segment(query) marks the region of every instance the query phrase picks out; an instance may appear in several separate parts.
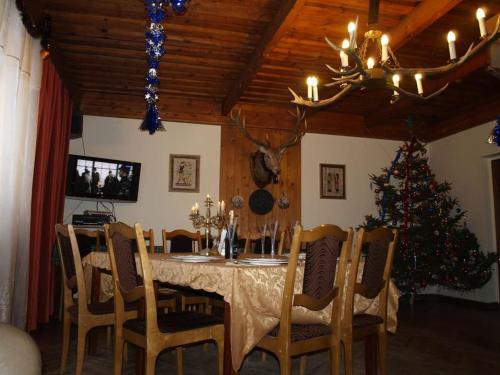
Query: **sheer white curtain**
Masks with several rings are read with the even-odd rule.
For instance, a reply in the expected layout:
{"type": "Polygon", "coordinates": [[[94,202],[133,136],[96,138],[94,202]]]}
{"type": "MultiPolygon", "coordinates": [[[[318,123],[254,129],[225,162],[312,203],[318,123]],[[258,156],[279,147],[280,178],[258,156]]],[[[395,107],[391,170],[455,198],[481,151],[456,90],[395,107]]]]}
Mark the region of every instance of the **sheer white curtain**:
{"type": "Polygon", "coordinates": [[[0,0],[0,216],[0,321],[13,324],[25,329],[29,265],[29,232],[31,201],[32,180],[36,141],[38,102],[41,78],[40,42],[31,38],[23,26],[14,0],[0,0]]]}

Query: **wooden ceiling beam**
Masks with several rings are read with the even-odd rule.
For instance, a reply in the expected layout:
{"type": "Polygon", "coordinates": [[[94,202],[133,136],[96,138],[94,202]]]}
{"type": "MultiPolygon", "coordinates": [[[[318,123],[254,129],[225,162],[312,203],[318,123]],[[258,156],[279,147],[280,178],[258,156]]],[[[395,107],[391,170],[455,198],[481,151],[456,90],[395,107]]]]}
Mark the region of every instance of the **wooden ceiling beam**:
{"type": "Polygon", "coordinates": [[[293,23],[306,3],[306,0],[285,0],[277,13],[277,14],[268,26],[264,34],[246,66],[243,70],[240,76],[234,83],[223,103],[221,111],[222,115],[227,115],[238,101],[255,76],[266,56],[279,41],[288,29],[293,23]]]}
{"type": "Polygon", "coordinates": [[[395,50],[403,46],[415,36],[419,34],[459,4],[463,0],[423,0],[415,9],[415,10],[408,14],[398,26],[389,33],[391,49],[395,50]]]}

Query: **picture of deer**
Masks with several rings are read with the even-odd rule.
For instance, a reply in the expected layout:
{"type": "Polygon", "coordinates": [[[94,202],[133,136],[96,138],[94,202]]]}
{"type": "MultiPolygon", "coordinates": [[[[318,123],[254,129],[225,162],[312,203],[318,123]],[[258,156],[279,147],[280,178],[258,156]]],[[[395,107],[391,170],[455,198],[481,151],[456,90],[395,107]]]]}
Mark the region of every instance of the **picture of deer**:
{"type": "Polygon", "coordinates": [[[299,142],[305,134],[307,123],[305,119],[305,112],[301,112],[298,107],[296,113],[289,113],[296,118],[296,122],[294,126],[292,136],[285,142],[275,147],[272,146],[267,136],[265,140],[259,140],[250,135],[246,127],[245,118],[241,119],[241,110],[235,114],[231,111],[230,118],[232,123],[240,129],[244,136],[250,140],[257,148],[256,152],[250,155],[250,168],[252,179],[259,188],[263,188],[270,183],[278,183],[281,170],[280,165],[282,157],[287,148],[293,146],[299,142]],[[301,124],[304,120],[304,130],[301,129],[301,124]]]}

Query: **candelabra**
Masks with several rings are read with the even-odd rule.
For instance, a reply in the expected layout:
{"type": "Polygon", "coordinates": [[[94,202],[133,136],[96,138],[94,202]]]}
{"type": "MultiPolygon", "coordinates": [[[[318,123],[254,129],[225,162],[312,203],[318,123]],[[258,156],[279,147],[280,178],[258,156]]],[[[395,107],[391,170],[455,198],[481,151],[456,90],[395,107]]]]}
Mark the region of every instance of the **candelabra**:
{"type": "Polygon", "coordinates": [[[225,223],[225,207],[224,201],[218,203],[218,207],[216,215],[211,216],[211,208],[214,204],[214,203],[210,196],[207,194],[204,204],[206,208],[205,216],[200,215],[198,203],[195,204],[192,208],[189,217],[192,222],[195,229],[205,228],[206,238],[206,248],[209,249],[209,241],[211,234],[211,228],[214,227],[220,232],[223,227],[225,223]]]}

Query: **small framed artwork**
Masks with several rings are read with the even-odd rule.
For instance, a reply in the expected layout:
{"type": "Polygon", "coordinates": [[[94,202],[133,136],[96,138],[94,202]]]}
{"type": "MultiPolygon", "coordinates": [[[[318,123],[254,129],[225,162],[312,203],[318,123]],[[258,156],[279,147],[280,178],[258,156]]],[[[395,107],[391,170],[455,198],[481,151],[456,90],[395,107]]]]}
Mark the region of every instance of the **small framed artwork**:
{"type": "Polygon", "coordinates": [[[345,184],[345,165],[327,164],[320,164],[320,199],[346,199],[345,184]]]}
{"type": "Polygon", "coordinates": [[[170,192],[184,192],[199,193],[200,168],[200,155],[178,155],[170,154],[170,166],[169,189],[170,192]]]}

